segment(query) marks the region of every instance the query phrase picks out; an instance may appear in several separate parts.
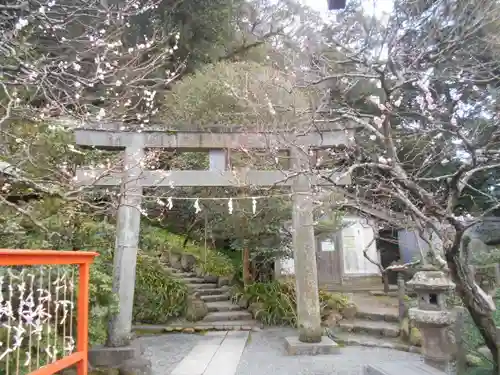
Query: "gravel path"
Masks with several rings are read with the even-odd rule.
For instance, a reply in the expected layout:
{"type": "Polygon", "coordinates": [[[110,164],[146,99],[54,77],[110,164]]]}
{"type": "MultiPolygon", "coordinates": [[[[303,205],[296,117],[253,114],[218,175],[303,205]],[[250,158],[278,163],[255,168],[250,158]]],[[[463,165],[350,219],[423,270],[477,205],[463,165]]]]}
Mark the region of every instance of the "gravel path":
{"type": "Polygon", "coordinates": [[[155,375],[168,375],[175,367],[193,348],[203,336],[199,335],[183,334],[168,334],[166,335],[156,335],[140,337],[137,340],[145,350],[144,356],[151,361],[153,373],[155,375]]]}
{"type": "Polygon", "coordinates": [[[278,328],[272,328],[257,332],[253,332],[240,361],[236,375],[324,375],[361,375],[364,365],[396,360],[421,362],[421,355],[380,348],[350,347],[341,348],[341,354],[335,355],[305,356],[290,357],[285,355],[283,337],[297,335],[293,329],[278,328]]]}
{"type": "MultiPolygon", "coordinates": [[[[235,375],[362,375],[362,369],[364,365],[386,361],[404,361],[421,362],[421,355],[380,348],[346,347],[341,349],[341,353],[337,355],[303,356],[292,357],[285,355],[283,337],[297,335],[293,329],[281,328],[268,328],[258,332],[252,332],[242,356],[235,375]]],[[[154,375],[168,375],[175,367],[192,349],[200,341],[210,339],[211,335],[175,334],[142,337],[137,340],[146,348],[145,356],[152,361],[154,375]]]]}

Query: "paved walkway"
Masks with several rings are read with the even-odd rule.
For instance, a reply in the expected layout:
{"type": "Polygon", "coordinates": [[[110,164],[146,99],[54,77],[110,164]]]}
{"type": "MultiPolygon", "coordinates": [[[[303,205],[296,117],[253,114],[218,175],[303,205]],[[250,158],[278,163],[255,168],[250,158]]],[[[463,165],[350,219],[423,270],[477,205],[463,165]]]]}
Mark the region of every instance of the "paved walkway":
{"type": "Polygon", "coordinates": [[[205,335],[173,334],[143,337],[139,340],[146,350],[145,354],[152,362],[154,375],[314,375],[362,375],[363,365],[399,361],[421,363],[421,355],[380,348],[348,347],[342,348],[339,355],[300,356],[294,357],[285,355],[283,337],[297,334],[294,330],[286,328],[268,328],[258,332],[210,332],[205,335]]]}

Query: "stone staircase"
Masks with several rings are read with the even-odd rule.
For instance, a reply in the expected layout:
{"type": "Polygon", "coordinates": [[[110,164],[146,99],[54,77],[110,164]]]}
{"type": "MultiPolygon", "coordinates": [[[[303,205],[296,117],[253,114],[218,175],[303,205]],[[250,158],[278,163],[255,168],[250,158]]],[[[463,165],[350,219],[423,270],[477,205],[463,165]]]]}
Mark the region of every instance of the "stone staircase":
{"type": "Polygon", "coordinates": [[[196,331],[217,330],[255,330],[259,328],[258,322],[253,319],[251,313],[243,309],[239,306],[231,302],[230,289],[228,285],[221,285],[221,281],[216,277],[199,277],[194,273],[172,268],[168,269],[173,275],[186,284],[190,292],[190,296],[203,301],[207,309],[206,315],[201,320],[190,322],[183,320],[174,321],[167,325],[160,326],[152,325],[143,325],[134,327],[138,331],[148,331],[153,332],[164,331],[166,332],[179,331],[192,333],[196,331]]]}
{"type": "Polygon", "coordinates": [[[340,320],[335,328],[330,328],[326,331],[330,337],[337,342],[346,345],[352,345],[372,347],[380,347],[412,352],[419,352],[421,348],[410,346],[399,339],[401,332],[397,308],[385,306],[378,306],[372,303],[361,303],[357,302],[358,309],[354,318],[349,320],[340,320]]]}
{"type": "Polygon", "coordinates": [[[224,285],[220,285],[209,278],[199,278],[194,274],[182,272],[177,270],[171,271],[180,278],[179,279],[185,282],[190,290],[198,296],[204,301],[208,309],[208,313],[202,320],[206,322],[216,322],[233,321],[248,322],[252,321],[252,315],[248,311],[241,309],[238,305],[232,304],[229,292],[229,287],[224,285]]]}

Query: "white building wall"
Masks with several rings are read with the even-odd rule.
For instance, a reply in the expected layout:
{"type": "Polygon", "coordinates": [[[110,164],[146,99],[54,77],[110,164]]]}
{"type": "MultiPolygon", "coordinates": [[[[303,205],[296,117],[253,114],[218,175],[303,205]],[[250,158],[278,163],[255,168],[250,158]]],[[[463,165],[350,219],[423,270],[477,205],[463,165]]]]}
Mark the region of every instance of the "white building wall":
{"type": "MultiPolygon", "coordinates": [[[[342,242],[344,258],[343,260],[344,272],[346,275],[357,276],[380,275],[380,271],[378,267],[367,260],[363,254],[363,250],[368,246],[367,254],[369,257],[379,263],[380,257],[376,247],[375,234],[372,226],[363,218],[355,216],[348,216],[343,219],[345,227],[342,230],[342,242]]],[[[279,267],[281,276],[291,275],[295,275],[294,266],[294,258],[287,258],[280,261],[279,267]]]]}
{"type": "Polygon", "coordinates": [[[378,263],[380,258],[379,254],[376,247],[375,234],[372,225],[363,218],[355,216],[348,216],[343,219],[345,227],[342,231],[342,242],[344,257],[343,261],[344,265],[344,273],[347,275],[357,275],[361,276],[368,275],[379,275],[380,271],[377,265],[370,262],[364,255],[365,248],[368,257],[378,263]]]}

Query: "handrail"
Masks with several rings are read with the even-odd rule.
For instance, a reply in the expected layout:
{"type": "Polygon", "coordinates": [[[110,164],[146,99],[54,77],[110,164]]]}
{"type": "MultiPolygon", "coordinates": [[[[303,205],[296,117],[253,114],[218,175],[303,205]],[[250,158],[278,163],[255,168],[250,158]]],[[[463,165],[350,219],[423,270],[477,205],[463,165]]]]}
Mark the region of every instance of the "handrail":
{"type": "Polygon", "coordinates": [[[88,353],[89,291],[90,265],[98,254],[94,252],[80,251],[72,251],[9,249],[0,249],[0,266],[25,266],[46,265],[50,266],[57,265],[77,265],[79,268],[78,276],[77,327],[76,351],[53,362],[32,371],[29,375],[53,375],[70,366],[76,365],[77,375],[87,375],[88,369],[88,353]]]}

